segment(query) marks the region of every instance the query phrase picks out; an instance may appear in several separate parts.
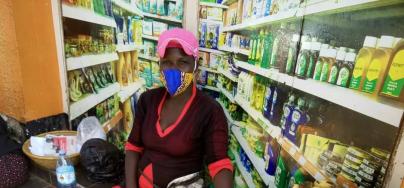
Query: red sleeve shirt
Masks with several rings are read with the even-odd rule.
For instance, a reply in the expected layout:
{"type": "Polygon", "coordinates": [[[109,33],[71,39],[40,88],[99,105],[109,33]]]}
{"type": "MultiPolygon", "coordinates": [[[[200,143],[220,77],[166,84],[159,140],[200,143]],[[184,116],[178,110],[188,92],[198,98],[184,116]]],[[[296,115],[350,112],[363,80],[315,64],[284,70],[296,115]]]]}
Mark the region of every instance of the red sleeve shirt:
{"type": "Polygon", "coordinates": [[[194,87],[193,95],[186,105],[175,123],[171,125],[164,131],[160,130],[159,120],[159,113],[166,97],[167,93],[164,88],[160,88],[148,91],[141,95],[136,108],[134,124],[125,149],[128,150],[142,153],[139,166],[142,171],[147,167],[149,172],[147,179],[151,179],[155,185],[166,187],[170,181],[182,176],[201,171],[204,164],[208,165],[209,172],[212,178],[223,169],[234,170],[227,155],[228,135],[227,121],[224,114],[223,110],[217,102],[205,94],[194,87]]]}

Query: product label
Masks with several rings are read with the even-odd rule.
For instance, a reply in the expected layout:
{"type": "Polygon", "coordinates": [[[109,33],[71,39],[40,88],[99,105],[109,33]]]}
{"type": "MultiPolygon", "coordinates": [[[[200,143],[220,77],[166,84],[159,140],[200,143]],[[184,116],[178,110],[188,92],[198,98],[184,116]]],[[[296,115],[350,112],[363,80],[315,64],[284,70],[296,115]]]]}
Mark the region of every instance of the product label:
{"type": "Polygon", "coordinates": [[[277,39],[275,39],[273,46],[273,50],[271,56],[270,66],[272,67],[276,65],[277,58],[278,46],[279,40],[277,39]]]}
{"type": "Polygon", "coordinates": [[[355,63],[355,67],[352,74],[352,80],[351,78],[350,88],[353,89],[359,89],[361,80],[362,80],[363,70],[364,72],[364,67],[366,63],[367,59],[362,58],[358,58],[357,62],[355,63]]]}
{"type": "Polygon", "coordinates": [[[334,84],[336,83],[338,75],[338,68],[337,66],[333,66],[331,69],[330,74],[328,81],[329,83],[334,84]]]}
{"type": "Polygon", "coordinates": [[[372,93],[375,91],[378,80],[379,74],[381,70],[382,66],[382,61],[381,63],[380,59],[374,59],[369,66],[364,84],[363,91],[368,93],[372,93]]]}
{"type": "Polygon", "coordinates": [[[318,62],[317,60],[317,64],[316,62],[313,78],[315,80],[320,80],[321,73],[322,69],[322,64],[320,60],[318,62]]]}
{"type": "Polygon", "coordinates": [[[306,67],[308,62],[307,61],[306,55],[304,54],[302,54],[299,58],[299,59],[296,70],[296,74],[299,76],[304,76],[305,74],[306,67]]]}
{"type": "Polygon", "coordinates": [[[75,178],[75,174],[73,166],[61,166],[56,169],[56,174],[58,183],[62,184],[63,185],[68,185],[74,183],[76,181],[75,178]]]}
{"type": "Polygon", "coordinates": [[[403,88],[404,84],[404,50],[400,50],[394,57],[387,76],[382,89],[382,93],[388,95],[395,97],[399,97],[403,88]]]}
{"type": "Polygon", "coordinates": [[[292,73],[293,69],[292,71],[292,66],[294,62],[293,60],[295,55],[294,53],[295,53],[293,49],[294,48],[289,48],[288,55],[288,57],[286,67],[286,73],[288,74],[292,73]]]}
{"type": "Polygon", "coordinates": [[[347,87],[348,82],[349,78],[349,69],[345,67],[341,68],[341,69],[338,76],[337,83],[338,86],[347,87]]]}
{"type": "Polygon", "coordinates": [[[325,82],[327,81],[328,77],[329,68],[329,64],[327,63],[323,63],[322,69],[321,72],[320,81],[325,82]]]}
{"type": "Polygon", "coordinates": [[[314,67],[315,61],[313,56],[310,56],[310,58],[307,72],[306,74],[306,78],[311,78],[312,76],[314,67]]]}

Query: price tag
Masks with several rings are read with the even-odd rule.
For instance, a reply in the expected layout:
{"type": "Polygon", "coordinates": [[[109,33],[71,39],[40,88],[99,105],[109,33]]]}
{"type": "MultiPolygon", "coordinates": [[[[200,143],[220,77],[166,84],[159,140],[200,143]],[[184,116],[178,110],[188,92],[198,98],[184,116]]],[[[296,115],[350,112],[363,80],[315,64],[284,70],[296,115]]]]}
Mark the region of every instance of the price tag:
{"type": "Polygon", "coordinates": [[[303,156],[299,156],[301,157],[299,158],[298,163],[302,166],[304,166],[306,162],[306,160],[303,156]]]}
{"type": "Polygon", "coordinates": [[[289,150],[290,155],[292,155],[292,156],[298,151],[293,147],[292,146],[289,150]]]}

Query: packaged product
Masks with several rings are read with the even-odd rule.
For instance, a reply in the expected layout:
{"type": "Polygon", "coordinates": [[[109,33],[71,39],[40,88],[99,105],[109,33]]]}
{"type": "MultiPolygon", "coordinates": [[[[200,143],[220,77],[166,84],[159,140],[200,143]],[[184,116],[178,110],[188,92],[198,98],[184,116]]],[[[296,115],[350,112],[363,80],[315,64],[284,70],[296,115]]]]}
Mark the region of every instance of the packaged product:
{"type": "Polygon", "coordinates": [[[206,47],[209,48],[213,49],[217,49],[218,45],[219,35],[219,29],[220,25],[213,23],[208,23],[207,26],[206,44],[206,47]]]}
{"type": "Polygon", "coordinates": [[[199,34],[199,46],[202,47],[206,47],[207,45],[206,46],[207,30],[207,23],[205,22],[200,22],[201,24],[200,23],[199,34]]]}
{"type": "Polygon", "coordinates": [[[217,69],[221,61],[222,57],[223,56],[214,53],[210,53],[209,62],[209,67],[213,69],[217,69]]]}
{"type": "Polygon", "coordinates": [[[143,22],[143,34],[152,36],[153,34],[153,20],[151,19],[144,19],[143,22]]]}
{"type": "Polygon", "coordinates": [[[161,36],[159,35],[168,29],[168,25],[166,23],[155,21],[153,21],[153,36],[161,36]]]}
{"type": "Polygon", "coordinates": [[[207,84],[207,85],[216,87],[216,82],[217,82],[216,78],[216,74],[210,73],[208,73],[207,84]]]}
{"type": "Polygon", "coordinates": [[[176,6],[175,8],[177,13],[176,18],[180,20],[182,20],[183,16],[183,0],[177,0],[176,2],[176,6]]]}
{"type": "Polygon", "coordinates": [[[153,14],[157,14],[157,0],[149,0],[150,4],[149,13],[153,14]]]}
{"type": "Polygon", "coordinates": [[[150,0],[143,0],[143,12],[150,12],[150,0]]]}
{"type": "Polygon", "coordinates": [[[201,20],[202,19],[207,19],[207,7],[202,5],[201,4],[199,12],[201,20]]]}
{"type": "Polygon", "coordinates": [[[144,54],[147,56],[154,57],[155,55],[155,43],[152,41],[144,40],[143,42],[145,47],[144,50],[144,54]]]}
{"type": "Polygon", "coordinates": [[[142,36],[143,34],[142,29],[143,31],[142,24],[142,20],[140,20],[138,16],[137,18],[136,16],[135,21],[133,25],[133,36],[132,34],[133,39],[132,39],[135,44],[140,45],[142,44],[142,36]]]}
{"type": "Polygon", "coordinates": [[[402,91],[404,86],[404,40],[401,40],[395,47],[395,48],[389,61],[389,66],[387,74],[385,77],[383,87],[381,91],[381,94],[385,96],[391,97],[399,100],[404,103],[404,92],[402,91]]]}
{"type": "Polygon", "coordinates": [[[166,15],[165,9],[165,5],[164,0],[157,0],[157,14],[162,16],[166,15]]]}
{"type": "Polygon", "coordinates": [[[207,84],[207,80],[208,72],[203,70],[202,69],[199,73],[198,78],[198,80],[197,80],[200,85],[205,85],[207,84]]]}
{"type": "Polygon", "coordinates": [[[199,52],[199,66],[205,67],[209,67],[210,58],[210,54],[206,52],[199,52]]]}
{"type": "Polygon", "coordinates": [[[167,16],[172,17],[176,17],[178,15],[176,11],[176,3],[174,2],[170,2],[172,1],[168,2],[167,15],[167,16]]]}
{"type": "Polygon", "coordinates": [[[222,21],[223,17],[223,10],[222,8],[208,7],[207,8],[207,14],[206,18],[209,20],[213,20],[222,21]]]}

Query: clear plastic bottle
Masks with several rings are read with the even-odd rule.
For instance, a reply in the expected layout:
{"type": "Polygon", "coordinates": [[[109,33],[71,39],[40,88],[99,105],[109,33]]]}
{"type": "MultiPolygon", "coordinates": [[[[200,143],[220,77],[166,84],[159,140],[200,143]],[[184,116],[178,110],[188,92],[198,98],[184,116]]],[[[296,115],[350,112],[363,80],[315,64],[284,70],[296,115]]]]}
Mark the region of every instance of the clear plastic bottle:
{"type": "Polygon", "coordinates": [[[293,75],[295,70],[297,55],[297,48],[300,37],[298,34],[294,34],[288,50],[288,54],[287,61],[285,67],[285,73],[291,75],[293,75]]]}
{"type": "Polygon", "coordinates": [[[313,78],[315,80],[320,80],[321,73],[323,64],[326,60],[326,53],[328,49],[329,45],[327,44],[322,44],[321,47],[319,55],[319,58],[318,58],[314,67],[313,78]]]}
{"type": "Polygon", "coordinates": [[[328,83],[332,84],[336,84],[338,78],[338,74],[341,66],[342,66],[345,59],[346,53],[346,47],[340,47],[337,53],[336,59],[336,63],[331,67],[330,74],[328,79],[328,83]]]}
{"type": "Polygon", "coordinates": [[[66,157],[66,153],[63,151],[61,151],[59,157],[57,161],[56,169],[57,183],[57,187],[60,188],[76,188],[76,182],[74,166],[71,163],[66,157]]]}
{"type": "Polygon", "coordinates": [[[344,61],[340,69],[338,74],[337,85],[343,87],[347,87],[350,82],[354,65],[355,61],[356,54],[352,51],[348,52],[350,53],[347,53],[344,61]]]}
{"type": "Polygon", "coordinates": [[[296,66],[295,75],[300,78],[305,78],[305,77],[309,63],[310,57],[311,42],[303,42],[301,50],[299,55],[298,58],[296,66]]]}
{"type": "Polygon", "coordinates": [[[400,40],[395,46],[395,48],[391,60],[390,58],[389,66],[389,70],[386,76],[385,77],[384,84],[381,93],[381,95],[387,96],[398,100],[402,102],[404,102],[404,91],[403,93],[404,79],[404,40],[400,40]]]}
{"type": "Polygon", "coordinates": [[[363,85],[364,80],[366,75],[365,75],[370,62],[373,56],[378,39],[375,37],[370,36],[366,36],[364,42],[363,47],[358,53],[357,58],[356,56],[355,66],[353,71],[351,80],[349,88],[357,90],[361,90],[363,85]]]}
{"type": "Polygon", "coordinates": [[[323,61],[323,65],[321,71],[320,81],[325,82],[327,82],[331,71],[332,66],[336,63],[336,50],[334,49],[328,49],[326,53],[326,58],[324,63],[323,61]]]}
{"type": "Polygon", "coordinates": [[[373,94],[377,95],[381,89],[382,85],[383,77],[384,76],[387,69],[388,63],[392,54],[392,50],[395,38],[391,36],[382,36],[378,45],[378,47],[375,51],[372,59],[369,65],[366,75],[365,81],[363,86],[362,91],[373,94]]]}
{"type": "Polygon", "coordinates": [[[306,78],[311,78],[313,77],[315,65],[318,60],[320,51],[321,49],[322,44],[321,43],[316,41],[312,41],[310,55],[308,67],[307,66],[306,78]]]}

